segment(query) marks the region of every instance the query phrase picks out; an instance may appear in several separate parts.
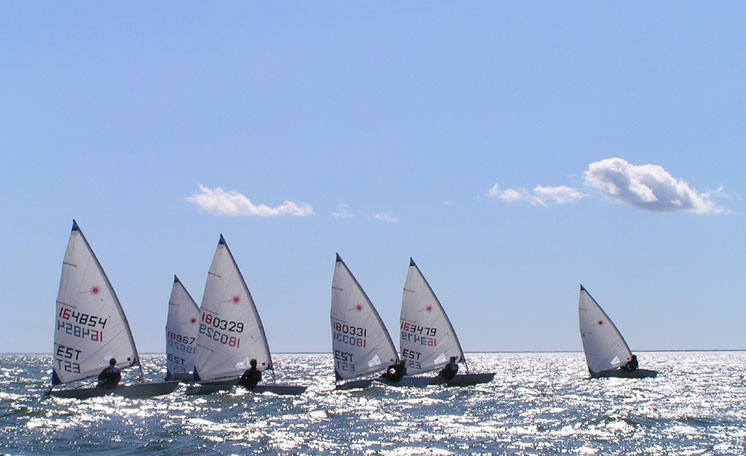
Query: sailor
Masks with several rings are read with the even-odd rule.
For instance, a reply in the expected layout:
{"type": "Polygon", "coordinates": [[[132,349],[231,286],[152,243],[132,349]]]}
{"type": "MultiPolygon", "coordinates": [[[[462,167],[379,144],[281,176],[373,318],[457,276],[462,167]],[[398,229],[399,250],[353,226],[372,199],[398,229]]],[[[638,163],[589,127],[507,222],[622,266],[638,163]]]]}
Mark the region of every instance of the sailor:
{"type": "Polygon", "coordinates": [[[395,363],[389,366],[384,374],[381,375],[382,378],[385,378],[393,382],[399,382],[406,374],[406,361],[402,359],[399,363],[395,363]]]}
{"type": "Polygon", "coordinates": [[[117,386],[121,379],[121,373],[120,369],[116,367],[117,362],[115,358],[111,358],[109,362],[109,367],[104,368],[98,376],[99,381],[98,386],[109,388],[113,388],[117,386]]]}
{"type": "Polygon", "coordinates": [[[453,379],[456,375],[458,371],[457,356],[451,356],[449,361],[439,373],[439,375],[447,381],[453,379]]]}
{"type": "Polygon", "coordinates": [[[622,367],[627,371],[632,372],[638,368],[638,363],[636,355],[632,354],[631,359],[622,367]]]}
{"type": "Polygon", "coordinates": [[[238,384],[246,388],[251,389],[255,387],[261,380],[262,375],[260,370],[257,369],[257,359],[250,359],[250,365],[251,367],[244,372],[239,381],[238,384]]]}

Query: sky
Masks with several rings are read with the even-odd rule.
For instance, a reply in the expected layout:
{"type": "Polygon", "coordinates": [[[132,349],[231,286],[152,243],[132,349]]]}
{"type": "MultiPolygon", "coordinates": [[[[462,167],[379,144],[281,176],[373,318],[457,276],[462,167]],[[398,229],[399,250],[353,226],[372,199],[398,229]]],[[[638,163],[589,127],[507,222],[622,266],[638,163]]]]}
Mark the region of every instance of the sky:
{"type": "Polygon", "coordinates": [[[110,2],[4,2],[0,8],[0,235],[6,240],[2,251],[0,352],[52,352],[55,301],[72,220],[77,220],[119,296],[140,352],[164,352],[167,305],[175,273],[199,303],[220,233],[224,235],[256,303],[273,352],[331,352],[329,316],[335,253],[339,253],[365,290],[396,341],[401,296],[410,256],[415,260],[448,313],[466,351],[583,350],[578,329],[578,290],[581,282],[612,318],[633,350],[746,349],[745,213],[746,127],[746,4],[735,2],[442,2],[110,2]]]}

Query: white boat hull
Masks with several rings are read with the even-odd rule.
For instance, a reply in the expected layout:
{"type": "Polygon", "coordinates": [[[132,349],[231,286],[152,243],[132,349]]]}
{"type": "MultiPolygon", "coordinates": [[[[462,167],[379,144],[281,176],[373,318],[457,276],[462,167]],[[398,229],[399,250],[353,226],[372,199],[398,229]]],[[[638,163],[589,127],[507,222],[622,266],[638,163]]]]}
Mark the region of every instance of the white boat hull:
{"type": "Polygon", "coordinates": [[[168,381],[164,382],[143,383],[126,385],[120,385],[114,388],[98,387],[100,386],[85,388],[55,390],[48,392],[48,395],[62,398],[85,399],[109,395],[113,395],[131,398],[148,398],[168,394],[174,391],[178,387],[179,381],[168,381]]]}
{"type": "Polygon", "coordinates": [[[592,374],[590,378],[607,378],[611,377],[618,378],[654,378],[658,375],[658,371],[638,368],[633,371],[628,371],[624,369],[613,369],[602,371],[598,373],[592,374]]]}

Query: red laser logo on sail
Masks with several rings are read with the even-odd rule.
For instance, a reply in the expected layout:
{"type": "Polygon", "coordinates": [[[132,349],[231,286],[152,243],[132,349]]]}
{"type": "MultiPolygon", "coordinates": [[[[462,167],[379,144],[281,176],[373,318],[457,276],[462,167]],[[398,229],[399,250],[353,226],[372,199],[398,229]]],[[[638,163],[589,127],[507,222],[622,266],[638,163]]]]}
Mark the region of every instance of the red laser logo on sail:
{"type": "Polygon", "coordinates": [[[80,294],[90,293],[93,295],[97,295],[101,292],[101,288],[100,286],[96,284],[97,285],[92,285],[91,288],[87,291],[80,292],[82,293],[80,294]]]}
{"type": "Polygon", "coordinates": [[[362,312],[363,306],[361,304],[357,304],[356,306],[356,310],[360,312],[361,310],[362,312]]]}
{"type": "Polygon", "coordinates": [[[235,296],[228,300],[224,301],[225,302],[231,302],[236,305],[240,303],[240,297],[239,295],[235,295],[235,296]]]}

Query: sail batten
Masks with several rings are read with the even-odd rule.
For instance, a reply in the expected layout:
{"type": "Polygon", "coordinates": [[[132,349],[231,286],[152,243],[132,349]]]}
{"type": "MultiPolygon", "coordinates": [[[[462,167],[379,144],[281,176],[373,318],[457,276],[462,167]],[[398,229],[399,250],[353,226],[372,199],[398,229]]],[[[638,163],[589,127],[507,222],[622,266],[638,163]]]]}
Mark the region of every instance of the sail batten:
{"type": "Polygon", "coordinates": [[[331,310],[330,314],[333,352],[335,364],[335,376],[337,380],[347,380],[382,370],[390,363],[397,362],[399,358],[393,343],[378,313],[362,287],[337,253],[332,284],[331,310]]]}

